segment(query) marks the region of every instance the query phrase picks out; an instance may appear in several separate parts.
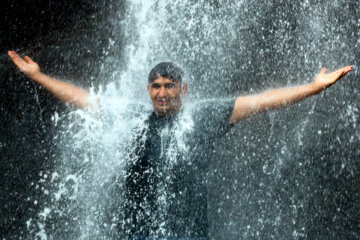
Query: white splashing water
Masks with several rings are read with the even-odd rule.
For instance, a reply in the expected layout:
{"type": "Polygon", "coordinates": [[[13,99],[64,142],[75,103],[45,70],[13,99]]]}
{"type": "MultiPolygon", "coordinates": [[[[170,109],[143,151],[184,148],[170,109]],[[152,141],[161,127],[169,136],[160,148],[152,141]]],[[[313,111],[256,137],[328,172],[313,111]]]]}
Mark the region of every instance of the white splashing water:
{"type": "MultiPolygon", "coordinates": [[[[241,45],[242,40],[237,33],[254,24],[257,15],[245,22],[240,22],[241,15],[250,11],[244,0],[231,2],[199,0],[201,1],[133,0],[128,2],[127,16],[122,23],[114,23],[114,27],[121,28],[119,38],[124,39],[124,59],[108,58],[101,67],[102,75],[111,77],[110,84],[100,87],[100,91],[92,94],[101,100],[98,107],[89,112],[78,110],[62,117],[55,113],[53,118],[54,124],[63,126],[63,130],[55,136],[62,151],[55,171],[48,173],[50,180],[43,177],[42,189],[45,195],[49,195],[37,217],[26,222],[30,235],[40,239],[106,239],[104,232],[116,238],[116,225],[121,219],[121,212],[114,211],[110,222],[103,203],[112,198],[109,186],[116,176],[125,176],[125,167],[129,152],[128,148],[135,129],[142,125],[149,114],[137,110],[129,111],[134,103],[142,105],[148,110],[152,109],[146,90],[148,71],[157,63],[163,61],[172,61],[179,64],[188,74],[186,81],[195,85],[198,92],[190,92],[186,104],[190,110],[193,105],[192,99],[206,96],[208,85],[226,82],[223,76],[230,77],[237,58],[232,54],[234,47],[241,45]],[[108,74],[106,64],[110,63],[114,65],[126,62],[125,70],[108,74]],[[192,74],[200,68],[206,71],[192,74]],[[215,65],[225,62],[226,65],[215,65]]],[[[182,135],[194,127],[185,111],[179,128],[175,128],[177,138],[171,144],[178,148],[167,148],[169,152],[163,154],[176,155],[171,152],[176,150],[187,151],[182,135]]],[[[109,38],[109,51],[113,51],[116,47],[113,40],[109,38]]],[[[298,135],[298,142],[302,142],[304,125],[298,135]]],[[[246,69],[245,63],[240,69],[246,69]]],[[[246,64],[251,65],[251,59],[246,64]]],[[[245,52],[247,49],[238,49],[245,52]]]]}
{"type": "MultiPolygon", "coordinates": [[[[44,191],[50,192],[50,200],[46,202],[36,221],[28,221],[30,233],[35,233],[36,238],[45,239],[71,238],[76,239],[99,239],[104,237],[104,232],[117,232],[116,226],[120,221],[121,213],[113,215],[110,223],[106,221],[110,216],[105,216],[103,203],[111,197],[109,187],[116,176],[125,176],[125,165],[129,158],[129,144],[133,136],[134,129],[139,128],[148,116],[148,113],[128,110],[133,103],[144,105],[144,109],[151,110],[151,106],[145,89],[148,73],[152,66],[162,60],[176,60],[181,63],[185,60],[180,46],[185,44],[189,48],[189,39],[180,38],[180,30],[173,27],[179,27],[179,20],[186,21],[186,17],[175,14],[170,16],[171,11],[176,11],[180,14],[190,14],[191,21],[185,27],[185,31],[190,31],[202,20],[204,25],[212,24],[205,14],[203,20],[192,18],[203,5],[208,7],[202,11],[212,12],[211,7],[204,2],[195,3],[189,8],[190,3],[179,1],[172,3],[161,1],[131,1],[128,11],[128,18],[123,26],[124,32],[133,36],[128,36],[129,42],[124,47],[125,57],[127,64],[125,71],[111,73],[113,79],[109,85],[101,87],[98,93],[92,92],[93,97],[101,99],[98,107],[90,111],[76,110],[65,116],[59,116],[57,112],[53,117],[54,125],[63,124],[64,130],[56,136],[63,151],[57,167],[56,172],[51,173],[51,180],[48,185],[44,184],[44,191]],[[173,46],[177,41],[179,46],[173,46]],[[175,15],[179,19],[172,19],[175,15]],[[173,20],[178,22],[172,25],[173,20]]],[[[187,110],[178,125],[175,129],[176,138],[170,143],[171,147],[163,147],[169,152],[163,153],[169,156],[176,156],[173,151],[187,151],[187,147],[182,137],[184,132],[191,131],[193,125],[187,110]]],[[[189,53],[189,57],[195,61],[197,51],[205,51],[196,43],[189,53]]],[[[159,194],[159,204],[166,204],[166,190],[159,194]]],[[[190,37],[196,42],[198,37],[190,33],[190,37]]],[[[214,34],[210,32],[202,32],[206,37],[214,34]]],[[[117,62],[119,59],[107,59],[111,62],[117,62]]],[[[208,26],[204,27],[208,30],[214,29],[208,26]]],[[[109,39],[110,50],[112,45],[109,39]]]]}

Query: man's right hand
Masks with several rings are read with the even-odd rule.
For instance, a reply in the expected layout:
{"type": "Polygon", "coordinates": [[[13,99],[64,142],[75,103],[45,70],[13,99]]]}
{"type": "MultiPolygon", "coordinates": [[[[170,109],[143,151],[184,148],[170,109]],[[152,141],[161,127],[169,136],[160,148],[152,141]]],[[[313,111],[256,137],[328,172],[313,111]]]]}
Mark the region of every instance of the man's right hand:
{"type": "MultiPolygon", "coordinates": [[[[78,87],[68,83],[60,81],[47,75],[42,73],[39,66],[36,62],[32,61],[28,56],[22,58],[14,51],[8,51],[9,56],[17,67],[30,78],[35,82],[39,84],[44,87],[44,88],[64,102],[74,105],[77,107],[85,109],[93,106],[93,103],[89,101],[89,93],[86,91],[78,87]]],[[[96,104],[98,101],[96,99],[96,104]]]]}
{"type": "Polygon", "coordinates": [[[22,58],[14,51],[8,51],[8,54],[11,59],[13,62],[19,69],[21,71],[29,77],[33,79],[40,73],[40,69],[39,65],[30,58],[31,57],[26,56],[23,58],[22,58]]]}

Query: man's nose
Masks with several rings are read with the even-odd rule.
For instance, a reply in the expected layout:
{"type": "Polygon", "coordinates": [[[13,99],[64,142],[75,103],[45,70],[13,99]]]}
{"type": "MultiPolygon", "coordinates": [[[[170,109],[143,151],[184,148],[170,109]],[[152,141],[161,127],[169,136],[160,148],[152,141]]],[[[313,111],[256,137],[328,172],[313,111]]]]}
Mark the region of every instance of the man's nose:
{"type": "Polygon", "coordinates": [[[167,93],[165,87],[161,87],[159,91],[159,97],[166,97],[167,95],[167,93]]]}

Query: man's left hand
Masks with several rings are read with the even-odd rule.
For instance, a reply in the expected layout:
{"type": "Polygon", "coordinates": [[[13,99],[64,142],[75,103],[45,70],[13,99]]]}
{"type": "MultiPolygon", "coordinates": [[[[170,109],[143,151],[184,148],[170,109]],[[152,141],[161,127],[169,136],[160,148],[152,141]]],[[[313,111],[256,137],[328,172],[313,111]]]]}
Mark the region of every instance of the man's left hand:
{"type": "Polygon", "coordinates": [[[334,83],[353,69],[353,66],[347,66],[333,72],[326,74],[327,69],[323,67],[319,74],[315,77],[314,82],[313,81],[314,86],[320,90],[326,89],[327,88],[334,84],[334,83]]]}

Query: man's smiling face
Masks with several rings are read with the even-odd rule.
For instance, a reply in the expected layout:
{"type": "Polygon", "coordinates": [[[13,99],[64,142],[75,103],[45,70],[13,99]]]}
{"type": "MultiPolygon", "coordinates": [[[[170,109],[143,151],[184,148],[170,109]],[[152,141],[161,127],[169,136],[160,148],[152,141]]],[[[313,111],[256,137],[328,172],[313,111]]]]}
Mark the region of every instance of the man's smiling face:
{"type": "Polygon", "coordinates": [[[164,116],[177,113],[181,109],[182,105],[182,98],[185,94],[187,90],[187,86],[186,83],[180,83],[176,81],[173,81],[167,78],[161,76],[156,79],[147,86],[148,91],[153,104],[154,110],[157,115],[164,116]]]}

